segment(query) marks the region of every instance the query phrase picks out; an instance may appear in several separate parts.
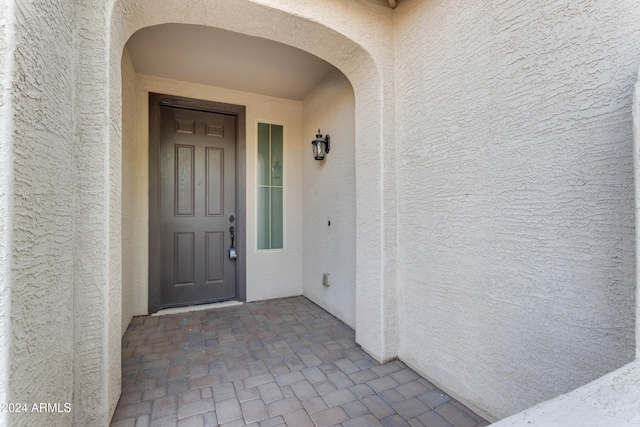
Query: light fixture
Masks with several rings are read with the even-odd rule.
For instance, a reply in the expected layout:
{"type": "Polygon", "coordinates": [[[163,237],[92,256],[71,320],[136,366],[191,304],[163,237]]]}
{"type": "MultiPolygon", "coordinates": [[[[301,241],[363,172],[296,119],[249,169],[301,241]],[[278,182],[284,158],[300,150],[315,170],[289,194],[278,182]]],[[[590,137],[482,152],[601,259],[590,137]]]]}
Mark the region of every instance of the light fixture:
{"type": "Polygon", "coordinates": [[[330,150],[330,137],[328,134],[323,138],[322,134],[320,133],[320,129],[318,129],[318,132],[314,141],[312,141],[313,148],[313,152],[315,160],[323,160],[325,156],[330,150]]]}

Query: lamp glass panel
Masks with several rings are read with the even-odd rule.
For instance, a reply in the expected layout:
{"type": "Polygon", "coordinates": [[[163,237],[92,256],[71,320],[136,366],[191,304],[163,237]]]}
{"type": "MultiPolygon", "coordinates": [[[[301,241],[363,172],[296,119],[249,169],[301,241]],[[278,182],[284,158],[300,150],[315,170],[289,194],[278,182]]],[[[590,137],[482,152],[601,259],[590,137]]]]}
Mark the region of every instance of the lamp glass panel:
{"type": "Polygon", "coordinates": [[[324,158],[325,152],[325,143],[321,141],[313,143],[313,150],[314,158],[319,159],[320,159],[324,158]]]}

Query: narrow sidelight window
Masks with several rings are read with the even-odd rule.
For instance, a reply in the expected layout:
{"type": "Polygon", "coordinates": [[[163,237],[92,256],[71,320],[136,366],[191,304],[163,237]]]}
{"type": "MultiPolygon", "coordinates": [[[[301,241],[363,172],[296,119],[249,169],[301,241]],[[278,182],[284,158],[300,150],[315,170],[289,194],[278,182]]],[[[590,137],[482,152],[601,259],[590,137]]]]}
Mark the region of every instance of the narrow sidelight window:
{"type": "Polygon", "coordinates": [[[283,215],[283,173],[284,169],[283,154],[283,126],[274,124],[258,123],[258,210],[257,214],[258,224],[258,250],[283,249],[283,228],[284,224],[283,215]]]}

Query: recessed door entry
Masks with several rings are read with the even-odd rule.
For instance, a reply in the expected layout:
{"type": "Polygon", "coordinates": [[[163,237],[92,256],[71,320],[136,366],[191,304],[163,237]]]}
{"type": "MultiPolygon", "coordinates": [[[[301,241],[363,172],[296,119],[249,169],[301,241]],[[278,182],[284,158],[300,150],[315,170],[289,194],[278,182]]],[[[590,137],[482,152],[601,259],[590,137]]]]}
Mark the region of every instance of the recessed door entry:
{"type": "Polygon", "coordinates": [[[237,299],[238,294],[236,280],[236,257],[231,256],[235,251],[235,216],[237,212],[236,187],[236,116],[199,111],[170,106],[160,106],[159,165],[159,220],[160,268],[159,308],[237,299]]]}

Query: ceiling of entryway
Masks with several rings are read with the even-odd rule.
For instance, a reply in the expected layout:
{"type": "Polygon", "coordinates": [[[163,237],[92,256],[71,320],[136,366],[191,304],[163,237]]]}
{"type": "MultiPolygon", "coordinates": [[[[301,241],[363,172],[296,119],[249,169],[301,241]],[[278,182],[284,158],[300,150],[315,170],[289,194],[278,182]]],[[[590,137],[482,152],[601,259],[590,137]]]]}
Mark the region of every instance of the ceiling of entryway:
{"type": "Polygon", "coordinates": [[[332,65],[317,57],[299,49],[273,41],[205,26],[177,24],[164,24],[139,30],[131,37],[126,46],[137,73],[207,85],[227,88],[295,100],[301,100],[324,78],[334,69],[332,65]]]}

